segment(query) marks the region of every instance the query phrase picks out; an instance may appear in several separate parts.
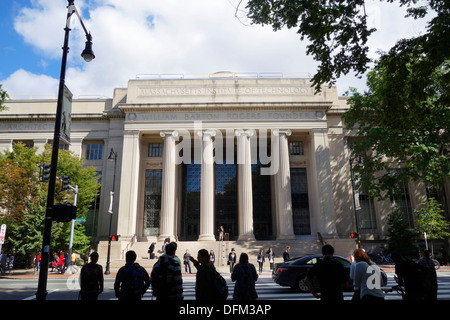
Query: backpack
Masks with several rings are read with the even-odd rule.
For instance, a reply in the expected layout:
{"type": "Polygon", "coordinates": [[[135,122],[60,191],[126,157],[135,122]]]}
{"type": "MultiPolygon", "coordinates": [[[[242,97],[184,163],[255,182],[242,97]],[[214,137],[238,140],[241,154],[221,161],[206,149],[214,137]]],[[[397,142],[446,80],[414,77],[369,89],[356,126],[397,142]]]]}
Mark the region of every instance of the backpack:
{"type": "Polygon", "coordinates": [[[82,269],[81,272],[80,286],[81,286],[83,291],[98,291],[99,287],[99,281],[98,283],[99,275],[99,269],[97,265],[86,264],[82,269]]]}
{"type": "Polygon", "coordinates": [[[215,270],[214,271],[214,287],[217,294],[217,296],[219,300],[226,300],[228,296],[228,287],[225,279],[215,270]]]}
{"type": "Polygon", "coordinates": [[[122,284],[121,289],[122,294],[127,295],[134,295],[141,294],[143,281],[143,274],[140,266],[138,265],[128,265],[127,263],[126,267],[127,271],[128,271],[125,279],[122,284]]]}
{"type": "Polygon", "coordinates": [[[157,297],[164,297],[168,295],[167,267],[164,267],[162,262],[160,258],[159,264],[154,266],[154,267],[151,274],[151,284],[153,292],[153,295],[157,297]]]}

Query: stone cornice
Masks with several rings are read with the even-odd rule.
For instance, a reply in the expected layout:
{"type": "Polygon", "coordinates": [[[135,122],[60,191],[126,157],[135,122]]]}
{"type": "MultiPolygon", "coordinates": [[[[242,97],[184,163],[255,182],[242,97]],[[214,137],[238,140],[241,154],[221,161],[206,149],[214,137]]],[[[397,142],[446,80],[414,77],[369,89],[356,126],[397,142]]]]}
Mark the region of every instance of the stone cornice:
{"type": "Polygon", "coordinates": [[[318,110],[327,112],[333,105],[332,101],[322,101],[320,102],[280,102],[276,103],[272,102],[268,103],[262,103],[258,102],[254,103],[202,103],[198,104],[194,103],[186,103],[154,104],[119,104],[118,108],[126,113],[131,112],[169,112],[210,111],[218,112],[223,111],[261,111],[266,110],[289,111],[318,111],[318,110]]]}

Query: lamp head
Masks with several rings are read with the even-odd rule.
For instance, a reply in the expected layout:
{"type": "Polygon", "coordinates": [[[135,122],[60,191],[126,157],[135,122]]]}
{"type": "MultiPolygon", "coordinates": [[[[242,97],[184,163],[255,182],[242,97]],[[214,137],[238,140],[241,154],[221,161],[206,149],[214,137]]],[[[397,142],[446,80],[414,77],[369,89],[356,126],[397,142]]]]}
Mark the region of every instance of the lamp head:
{"type": "Polygon", "coordinates": [[[88,34],[86,43],[85,48],[82,53],[81,55],[86,62],[88,62],[92,61],[95,57],[94,53],[92,49],[92,38],[90,34],[88,34]]]}
{"type": "Polygon", "coordinates": [[[109,155],[108,160],[112,161],[116,159],[116,154],[113,149],[112,147],[109,155]]]}

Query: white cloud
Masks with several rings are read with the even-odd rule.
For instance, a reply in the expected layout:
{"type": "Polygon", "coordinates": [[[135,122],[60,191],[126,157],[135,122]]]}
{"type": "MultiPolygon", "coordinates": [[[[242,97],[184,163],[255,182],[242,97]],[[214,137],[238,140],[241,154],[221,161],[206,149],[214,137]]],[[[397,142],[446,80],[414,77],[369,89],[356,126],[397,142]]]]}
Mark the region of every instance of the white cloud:
{"type": "MultiPolygon", "coordinates": [[[[135,78],[137,74],[207,74],[219,71],[250,72],[276,72],[287,73],[308,72],[312,74],[316,71],[317,64],[310,56],[306,56],[306,43],[301,42],[295,30],[285,30],[274,32],[271,27],[245,26],[234,15],[238,0],[161,0],[157,1],[139,0],[108,0],[98,2],[97,7],[88,7],[88,2],[76,1],[76,5],[83,17],[83,21],[93,35],[93,47],[96,57],[91,63],[85,63],[80,56],[84,47],[85,37],[77,18],[73,17],[69,44],[70,50],[66,79],[66,83],[76,98],[80,95],[96,95],[112,97],[114,87],[126,84],[129,79],[135,78]]],[[[61,51],[67,4],[66,0],[34,0],[35,9],[24,9],[16,20],[15,27],[25,40],[46,56],[52,58],[51,63],[60,64],[61,51]]],[[[56,88],[41,85],[40,80],[45,77],[26,73],[28,82],[25,87],[13,82],[22,80],[23,70],[10,76],[4,86],[11,95],[38,92],[45,94],[52,94],[56,88]]],[[[398,12],[394,21],[389,10],[385,16],[384,7],[373,7],[375,13],[380,13],[380,22],[375,15],[373,23],[379,23],[382,34],[375,37],[370,44],[376,47],[386,43],[386,34],[399,37],[403,35],[384,26],[389,22],[398,22],[398,12]]],[[[349,77],[344,77],[342,81],[338,81],[338,88],[340,92],[347,90],[350,82],[349,77]]],[[[352,81],[352,86],[364,86],[364,80],[352,81]]]]}
{"type": "Polygon", "coordinates": [[[8,78],[2,81],[3,89],[7,90],[9,97],[16,99],[25,99],[32,98],[36,99],[51,98],[56,98],[58,89],[58,81],[51,77],[44,75],[36,75],[25,70],[19,69],[8,77],[8,78]]]}

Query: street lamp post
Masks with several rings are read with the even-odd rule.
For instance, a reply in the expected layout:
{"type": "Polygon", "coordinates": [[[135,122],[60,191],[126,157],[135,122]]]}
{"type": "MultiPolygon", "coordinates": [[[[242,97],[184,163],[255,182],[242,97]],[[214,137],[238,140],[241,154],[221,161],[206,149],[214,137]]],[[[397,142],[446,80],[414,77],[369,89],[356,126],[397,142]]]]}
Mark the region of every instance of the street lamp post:
{"type": "MultiPolygon", "coordinates": [[[[353,203],[354,207],[355,223],[356,224],[357,244],[358,248],[362,247],[361,246],[360,241],[359,222],[358,215],[358,210],[360,210],[360,206],[357,203],[355,191],[355,185],[353,167],[353,161],[356,159],[351,157],[349,161],[350,165],[351,181],[352,185],[353,203]]],[[[362,165],[362,157],[358,155],[358,163],[362,165]]]]}
{"type": "Polygon", "coordinates": [[[113,183],[112,192],[109,194],[111,195],[110,200],[110,208],[109,206],[110,219],[109,234],[108,241],[107,260],[106,264],[105,273],[103,273],[107,275],[110,274],[110,259],[111,243],[112,231],[113,209],[114,196],[115,184],[116,173],[117,157],[117,153],[116,151],[115,153],[113,148],[111,148],[110,154],[107,160],[114,161],[114,166],[113,183]]]}
{"type": "Polygon", "coordinates": [[[51,165],[49,179],[46,212],[44,222],[43,242],[42,243],[41,267],[39,275],[38,286],[36,296],[36,300],[45,300],[47,295],[47,288],[48,269],[52,221],[52,213],[54,204],[54,200],[56,179],[59,144],[61,133],[61,121],[65,84],[65,74],[66,70],[67,56],[69,49],[68,44],[69,40],[70,24],[71,17],[75,13],[78,17],[86,34],[87,41],[85,49],[82,54],[83,59],[88,62],[95,58],[92,48],[92,37],[87,31],[74,4],[74,0],[68,0],[68,7],[65,31],[60,77],[58,95],[54,132],[53,146],[52,148],[51,165]]]}

